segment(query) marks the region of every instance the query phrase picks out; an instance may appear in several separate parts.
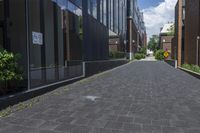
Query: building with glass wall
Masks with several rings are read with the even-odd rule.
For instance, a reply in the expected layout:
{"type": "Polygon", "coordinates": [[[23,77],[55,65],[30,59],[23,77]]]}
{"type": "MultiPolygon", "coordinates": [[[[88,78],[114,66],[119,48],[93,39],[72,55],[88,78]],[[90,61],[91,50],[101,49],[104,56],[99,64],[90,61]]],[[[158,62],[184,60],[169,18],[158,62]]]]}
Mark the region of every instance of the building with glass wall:
{"type": "Polygon", "coordinates": [[[109,3],[108,13],[109,19],[108,23],[110,32],[109,31],[110,39],[109,43],[110,47],[110,51],[122,51],[120,52],[131,51],[136,52],[140,49],[139,48],[143,47],[147,45],[147,41],[146,30],[144,22],[143,13],[141,13],[138,7],[137,0],[109,0],[108,5],[109,3]]]}
{"type": "Polygon", "coordinates": [[[129,47],[132,47],[128,49],[133,51],[129,51],[130,53],[132,52],[134,53],[138,51],[139,49],[140,48],[146,45],[146,30],[144,22],[143,13],[141,13],[138,7],[137,0],[127,0],[127,22],[127,33],[128,37],[127,38],[129,47]]]}
{"type": "Polygon", "coordinates": [[[20,53],[22,57],[19,62],[20,66],[23,67],[24,83],[21,85],[25,88],[32,89],[49,86],[58,83],[64,82],[67,80],[83,76],[83,58],[82,54],[83,44],[83,20],[82,5],[80,0],[75,1],[65,0],[19,0],[0,0],[0,6],[1,10],[0,19],[1,24],[0,27],[0,33],[1,39],[0,45],[4,48],[15,53],[20,53]]]}
{"type": "MultiPolygon", "coordinates": [[[[84,67],[83,62],[88,61],[105,60],[109,58],[109,48],[108,44],[109,40],[109,31],[114,33],[119,37],[120,51],[126,51],[127,33],[127,6],[131,4],[126,0],[48,0],[0,0],[0,48],[3,48],[15,53],[20,53],[22,57],[19,62],[19,65],[23,67],[23,84],[20,85],[25,88],[32,89],[46,87],[67,81],[70,79],[79,78],[84,76],[84,67]]],[[[143,20],[135,4],[134,10],[131,9],[132,22],[135,27],[131,29],[137,29],[138,33],[138,40],[140,40],[143,33],[144,27],[141,26],[143,20]]],[[[132,2],[132,7],[134,7],[135,2],[132,2]]]]}

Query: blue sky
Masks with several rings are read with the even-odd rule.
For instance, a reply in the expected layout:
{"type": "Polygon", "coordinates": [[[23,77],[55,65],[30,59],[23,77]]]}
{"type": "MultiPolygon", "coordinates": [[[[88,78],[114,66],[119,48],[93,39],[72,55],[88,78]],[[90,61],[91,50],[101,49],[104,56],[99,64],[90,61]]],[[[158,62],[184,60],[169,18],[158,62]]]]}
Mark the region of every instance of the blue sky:
{"type": "Polygon", "coordinates": [[[175,6],[177,2],[177,0],[137,0],[140,8],[144,15],[144,20],[147,31],[148,40],[152,35],[159,35],[160,31],[160,28],[164,26],[166,24],[170,22],[174,22],[175,6]]]}
{"type": "Polygon", "coordinates": [[[157,6],[159,3],[165,1],[163,0],[138,0],[138,2],[140,9],[144,9],[149,7],[152,6],[157,6]]]}

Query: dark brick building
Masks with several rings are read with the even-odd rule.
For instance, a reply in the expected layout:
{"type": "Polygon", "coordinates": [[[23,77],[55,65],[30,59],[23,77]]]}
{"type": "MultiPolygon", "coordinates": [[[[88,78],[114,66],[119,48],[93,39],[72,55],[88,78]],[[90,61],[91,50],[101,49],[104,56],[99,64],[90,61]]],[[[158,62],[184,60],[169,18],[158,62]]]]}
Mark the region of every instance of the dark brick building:
{"type": "Polygon", "coordinates": [[[178,0],[178,1],[175,8],[175,36],[173,41],[172,52],[172,58],[178,60],[178,66],[182,66],[180,65],[183,64],[184,60],[184,41],[185,33],[184,29],[185,25],[185,0],[178,0]]]}
{"type": "MultiPolygon", "coordinates": [[[[198,0],[186,0],[185,3],[185,44],[184,59],[184,63],[195,64],[196,64],[196,60],[197,56],[196,56],[197,52],[197,37],[200,36],[200,1],[198,0]]],[[[199,59],[199,64],[197,65],[200,65],[200,61],[199,59]]],[[[200,57],[200,53],[198,56],[199,57],[200,57]]],[[[199,50],[200,52],[200,48],[199,46],[199,50]]]]}
{"type": "Polygon", "coordinates": [[[165,51],[167,51],[170,55],[169,54],[169,59],[171,59],[172,55],[172,48],[173,42],[172,42],[174,37],[173,32],[174,23],[167,23],[169,24],[165,24],[161,29],[159,41],[159,47],[165,51]]]}
{"type": "Polygon", "coordinates": [[[199,35],[200,37],[200,1],[198,0],[179,0],[177,3],[175,10],[175,37],[173,50],[175,54],[174,55],[174,59],[177,59],[178,61],[178,66],[180,66],[185,63],[190,64],[197,64],[197,59],[199,59],[198,61],[198,65],[200,65],[200,58],[199,60],[200,54],[197,55],[198,52],[197,51],[200,51],[200,46],[197,50],[198,38],[199,35]]]}

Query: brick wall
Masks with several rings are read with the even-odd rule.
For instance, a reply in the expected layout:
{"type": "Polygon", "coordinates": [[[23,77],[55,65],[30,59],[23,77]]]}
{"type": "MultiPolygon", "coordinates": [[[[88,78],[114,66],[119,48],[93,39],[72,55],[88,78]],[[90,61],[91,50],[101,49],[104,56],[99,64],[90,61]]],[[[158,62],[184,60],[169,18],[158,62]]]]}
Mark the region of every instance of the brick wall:
{"type": "MultiPolygon", "coordinates": [[[[185,59],[184,63],[195,64],[196,62],[196,47],[197,39],[196,39],[200,32],[200,20],[199,22],[200,14],[200,0],[186,0],[186,11],[185,28],[185,54],[184,52],[185,59]]],[[[200,47],[199,50],[200,52],[200,47]]],[[[200,55],[199,56],[200,58],[200,55]]]]}

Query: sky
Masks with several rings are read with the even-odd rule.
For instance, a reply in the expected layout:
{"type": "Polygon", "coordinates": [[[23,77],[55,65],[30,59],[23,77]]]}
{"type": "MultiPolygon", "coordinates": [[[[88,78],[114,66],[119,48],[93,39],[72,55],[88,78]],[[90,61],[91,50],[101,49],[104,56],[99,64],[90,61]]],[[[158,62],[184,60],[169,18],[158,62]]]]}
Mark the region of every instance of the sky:
{"type": "Polygon", "coordinates": [[[157,34],[157,36],[160,32],[160,28],[164,26],[163,25],[169,22],[174,22],[175,6],[177,2],[177,0],[138,0],[138,4],[140,8],[140,10],[144,13],[144,17],[145,25],[147,29],[148,40],[152,35],[157,34]]]}

